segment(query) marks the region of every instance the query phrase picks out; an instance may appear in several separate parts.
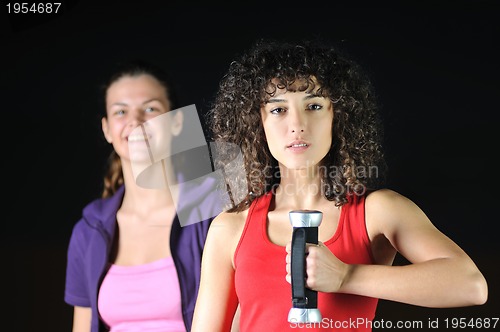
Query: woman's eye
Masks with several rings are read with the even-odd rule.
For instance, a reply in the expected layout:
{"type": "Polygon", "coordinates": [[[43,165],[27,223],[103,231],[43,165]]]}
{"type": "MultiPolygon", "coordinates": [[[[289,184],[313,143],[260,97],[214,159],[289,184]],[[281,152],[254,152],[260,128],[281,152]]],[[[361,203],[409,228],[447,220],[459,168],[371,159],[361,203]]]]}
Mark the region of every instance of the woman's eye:
{"type": "Polygon", "coordinates": [[[283,108],[279,107],[277,108],[275,108],[270,111],[271,114],[279,114],[287,111],[283,108]]]}
{"type": "Polygon", "coordinates": [[[117,115],[122,115],[126,113],[126,111],[122,109],[118,110],[114,113],[117,115]]]}
{"type": "Polygon", "coordinates": [[[320,110],[324,107],[323,106],[318,104],[311,104],[307,106],[308,110],[314,110],[312,111],[320,110]]]}
{"type": "Polygon", "coordinates": [[[152,107],[149,107],[144,110],[146,111],[144,112],[149,113],[157,111],[157,109],[152,107]]]}

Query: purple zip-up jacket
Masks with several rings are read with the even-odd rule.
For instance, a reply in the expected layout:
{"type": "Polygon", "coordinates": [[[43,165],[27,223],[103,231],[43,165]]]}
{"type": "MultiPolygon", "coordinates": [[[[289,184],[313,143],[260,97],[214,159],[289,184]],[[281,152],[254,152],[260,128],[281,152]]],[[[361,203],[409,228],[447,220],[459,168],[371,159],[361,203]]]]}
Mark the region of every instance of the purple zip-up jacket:
{"type": "MultiPolygon", "coordinates": [[[[65,302],[73,306],[91,307],[92,313],[91,332],[97,332],[105,330],[105,326],[99,317],[97,305],[98,290],[108,268],[108,259],[115,233],[116,225],[116,214],[121,205],[125,189],[123,185],[112,197],[94,200],[84,208],[82,217],[74,226],[70,240],[67,255],[66,285],[64,298],[65,302]]],[[[210,191],[214,184],[205,183],[190,191],[183,197],[190,197],[184,205],[191,209],[190,213],[198,214],[200,209],[211,209],[213,217],[187,226],[181,227],[177,216],[173,222],[170,239],[170,248],[177,272],[180,286],[183,319],[188,332],[191,328],[192,318],[200,281],[201,262],[202,252],[209,226],[216,214],[218,206],[217,197],[210,191]]]]}

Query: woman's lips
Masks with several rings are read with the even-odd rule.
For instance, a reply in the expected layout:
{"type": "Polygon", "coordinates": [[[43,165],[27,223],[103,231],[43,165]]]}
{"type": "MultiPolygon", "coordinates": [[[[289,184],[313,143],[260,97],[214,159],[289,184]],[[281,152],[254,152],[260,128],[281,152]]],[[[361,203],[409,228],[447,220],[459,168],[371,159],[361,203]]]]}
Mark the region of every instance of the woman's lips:
{"type": "Polygon", "coordinates": [[[307,150],[310,146],[310,144],[306,142],[302,141],[295,141],[287,145],[287,149],[294,152],[301,152],[307,150]]]}

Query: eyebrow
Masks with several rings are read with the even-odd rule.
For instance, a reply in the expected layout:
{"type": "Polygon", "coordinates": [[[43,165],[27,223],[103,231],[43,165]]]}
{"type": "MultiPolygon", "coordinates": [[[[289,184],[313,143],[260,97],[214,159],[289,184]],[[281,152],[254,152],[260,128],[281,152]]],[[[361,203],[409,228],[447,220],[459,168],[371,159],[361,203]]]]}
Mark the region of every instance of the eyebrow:
{"type": "Polygon", "coordinates": [[[142,103],[144,105],[151,102],[155,101],[160,102],[160,100],[155,98],[151,98],[153,99],[150,99],[142,103]]]}
{"type": "MultiPolygon", "coordinates": [[[[123,102],[117,102],[110,105],[111,106],[128,106],[128,104],[123,102]]],[[[143,102],[142,105],[144,105],[154,101],[160,102],[159,99],[153,98],[143,102]]]]}
{"type": "Polygon", "coordinates": [[[128,104],[120,102],[116,102],[116,103],[111,104],[110,107],[117,106],[128,106],[128,104]]]}
{"type": "MultiPolygon", "coordinates": [[[[271,98],[264,103],[268,104],[266,103],[272,103],[287,102],[287,100],[285,99],[275,98],[271,98]]],[[[303,98],[303,100],[307,100],[317,98],[325,98],[321,95],[317,94],[308,94],[307,96],[303,98]]]]}

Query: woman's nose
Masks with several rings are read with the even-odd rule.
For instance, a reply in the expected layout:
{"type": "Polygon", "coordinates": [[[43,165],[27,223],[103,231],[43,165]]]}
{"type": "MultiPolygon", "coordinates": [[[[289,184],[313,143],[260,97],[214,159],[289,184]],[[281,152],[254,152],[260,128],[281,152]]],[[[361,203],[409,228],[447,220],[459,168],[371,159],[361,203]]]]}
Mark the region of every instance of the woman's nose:
{"type": "Polygon", "coordinates": [[[134,128],[144,123],[144,117],[141,113],[137,112],[135,112],[131,114],[128,122],[128,126],[134,127],[134,128]]]}
{"type": "Polygon", "coordinates": [[[304,131],[306,127],[306,120],[304,114],[300,110],[296,109],[290,109],[289,112],[289,122],[290,120],[289,127],[291,132],[293,133],[297,133],[304,132],[304,131]]]}

